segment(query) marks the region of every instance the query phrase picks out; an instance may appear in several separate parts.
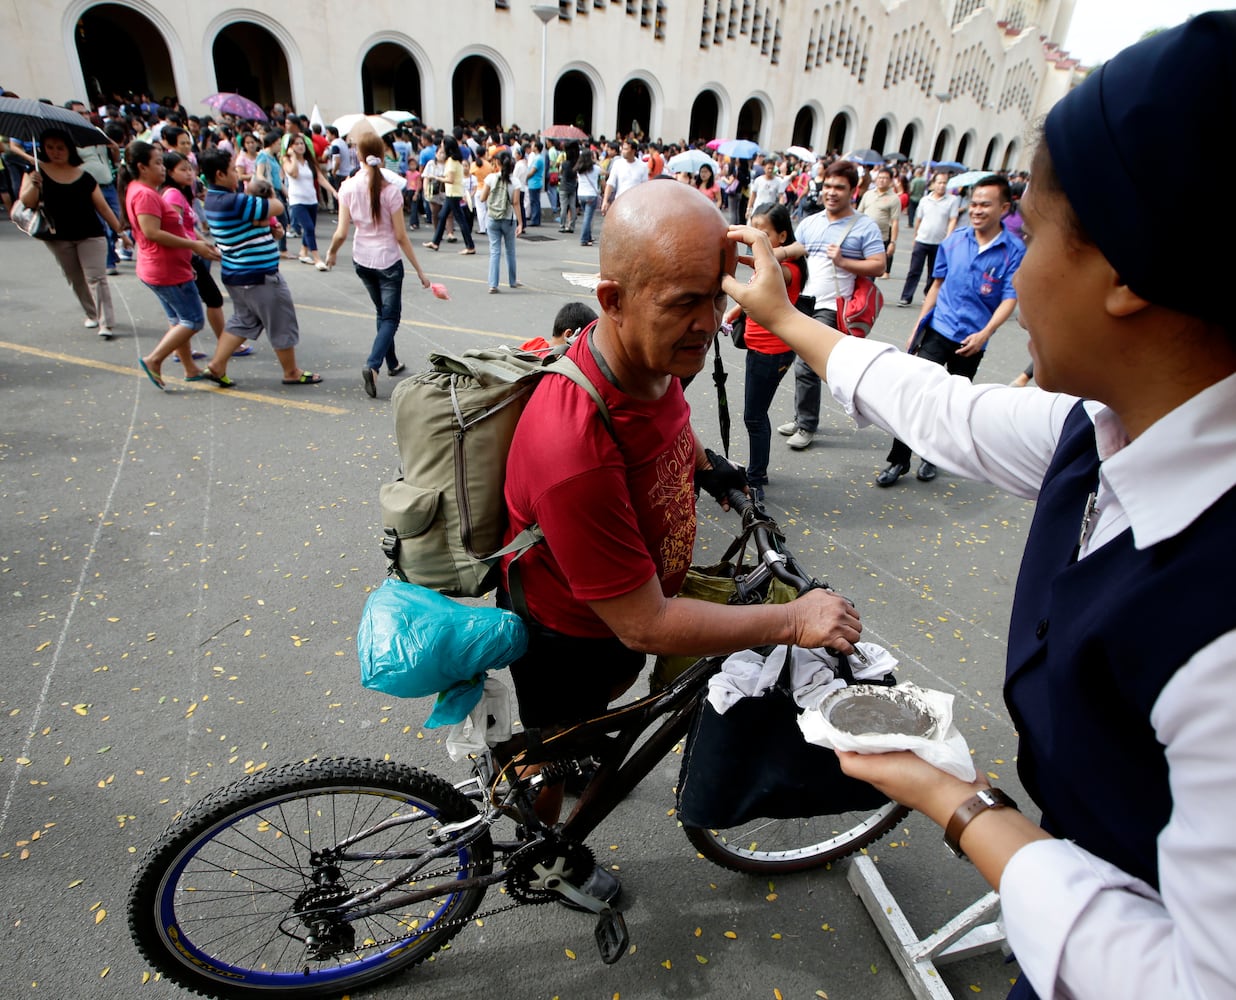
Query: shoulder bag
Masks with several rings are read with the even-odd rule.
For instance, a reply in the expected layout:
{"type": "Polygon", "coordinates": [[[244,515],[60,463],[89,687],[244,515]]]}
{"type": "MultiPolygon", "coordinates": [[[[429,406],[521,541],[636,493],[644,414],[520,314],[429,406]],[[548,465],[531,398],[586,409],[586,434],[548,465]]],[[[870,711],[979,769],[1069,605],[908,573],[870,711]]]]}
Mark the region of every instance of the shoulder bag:
{"type": "MultiPolygon", "coordinates": [[[[842,333],[864,339],[869,333],[884,306],[884,298],[873,279],[866,276],[855,275],[853,294],[847,299],[840,296],[839,281],[834,264],[834,273],[837,291],[836,304],[836,328],[842,333]]],[[[856,214],[840,240],[839,245],[847,238],[860,217],[856,214]]]]}
{"type": "MultiPolygon", "coordinates": [[[[49,240],[55,238],[56,230],[54,222],[45,210],[42,190],[40,189],[39,204],[33,209],[27,207],[21,202],[19,197],[14,197],[10,212],[10,218],[19,229],[27,235],[40,240],[49,240]]],[[[37,143],[35,153],[36,163],[35,170],[38,171],[37,156],[37,143]]]]}

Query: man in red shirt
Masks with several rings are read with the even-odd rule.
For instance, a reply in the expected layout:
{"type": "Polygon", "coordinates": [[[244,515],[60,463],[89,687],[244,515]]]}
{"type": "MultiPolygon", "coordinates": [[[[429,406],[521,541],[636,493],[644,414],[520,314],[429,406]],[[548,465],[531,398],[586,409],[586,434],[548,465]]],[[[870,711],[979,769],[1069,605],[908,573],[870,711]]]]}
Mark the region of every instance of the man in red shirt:
{"type": "MultiPolygon", "coordinates": [[[[540,382],[521,418],[509,453],[505,489],[509,518],[508,540],[535,521],[546,538],[515,563],[528,612],[529,649],[510,669],[525,726],[555,727],[595,716],[633,684],[649,653],[716,655],[768,643],[851,650],[862,630],[856,610],[832,592],[812,591],[790,604],[734,607],[675,597],[690,566],[695,538],[695,478],[711,464],[692,428],[681,381],[704,367],[728,300],[721,279],[735,270],[735,248],[716,204],[695,189],[677,184],[643,184],[616,201],[607,219],[600,261],[599,320],[567,351],[599,391],[609,410],[612,434],[586,392],[567,379],[547,378],[540,382]]],[[[619,886],[608,872],[598,868],[583,889],[610,900],[619,886]]],[[[547,819],[556,818],[562,796],[561,785],[548,788],[537,810],[547,819]]]]}

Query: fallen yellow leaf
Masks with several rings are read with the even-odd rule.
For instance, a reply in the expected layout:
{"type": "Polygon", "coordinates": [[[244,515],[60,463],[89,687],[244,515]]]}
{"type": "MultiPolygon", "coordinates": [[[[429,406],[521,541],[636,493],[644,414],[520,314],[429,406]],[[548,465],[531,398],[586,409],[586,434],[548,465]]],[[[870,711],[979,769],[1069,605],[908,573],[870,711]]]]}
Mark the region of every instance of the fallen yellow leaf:
{"type": "Polygon", "coordinates": [[[101,923],[105,919],[106,915],[106,910],[101,908],[96,911],[94,923],[97,925],[101,923]]]}

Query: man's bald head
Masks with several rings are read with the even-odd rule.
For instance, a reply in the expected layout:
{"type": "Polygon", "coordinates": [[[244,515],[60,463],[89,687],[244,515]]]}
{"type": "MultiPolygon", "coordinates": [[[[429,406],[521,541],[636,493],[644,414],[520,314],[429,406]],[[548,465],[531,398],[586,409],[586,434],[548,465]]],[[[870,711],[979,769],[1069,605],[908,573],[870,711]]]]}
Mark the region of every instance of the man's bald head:
{"type": "Polygon", "coordinates": [[[623,284],[648,281],[651,276],[671,274],[676,260],[683,253],[715,252],[726,243],[727,224],[714,202],[693,187],[661,181],[650,181],[634,187],[615,200],[606,217],[600,253],[600,275],[602,280],[612,280],[623,284]]]}

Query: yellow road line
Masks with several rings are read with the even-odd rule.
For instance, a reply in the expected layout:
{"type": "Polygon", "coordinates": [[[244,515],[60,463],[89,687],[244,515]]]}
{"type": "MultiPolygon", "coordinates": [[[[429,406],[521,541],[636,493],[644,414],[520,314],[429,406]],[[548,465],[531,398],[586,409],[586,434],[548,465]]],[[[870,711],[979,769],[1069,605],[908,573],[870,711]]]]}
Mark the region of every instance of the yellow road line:
{"type": "MultiPolygon", "coordinates": [[[[451,325],[410,320],[405,317],[401,321],[401,325],[414,326],[430,329],[494,337],[522,342],[528,339],[528,336],[510,334],[487,330],[451,325]]],[[[297,310],[307,310],[336,315],[366,319],[372,321],[374,317],[373,312],[362,312],[296,303],[297,310]]]]}
{"type": "MultiPolygon", "coordinates": [[[[197,383],[184,383],[184,389],[219,392],[229,397],[288,408],[331,415],[344,415],[350,411],[338,407],[235,389],[223,389],[203,380],[197,383]]],[[[138,378],[145,380],[147,376],[139,369],[81,357],[29,346],[0,341],[0,348],[71,364],[138,378]]]]}

